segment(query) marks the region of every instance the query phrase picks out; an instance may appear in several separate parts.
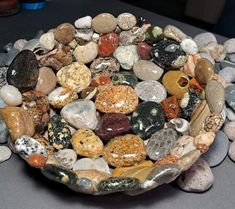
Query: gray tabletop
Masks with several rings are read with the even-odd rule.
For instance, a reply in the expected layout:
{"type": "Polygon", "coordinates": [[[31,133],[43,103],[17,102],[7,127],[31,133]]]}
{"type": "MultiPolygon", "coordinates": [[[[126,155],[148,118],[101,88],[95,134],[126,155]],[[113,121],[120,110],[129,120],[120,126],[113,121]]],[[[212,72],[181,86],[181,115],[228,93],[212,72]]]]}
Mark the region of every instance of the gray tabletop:
{"type": "MultiPolygon", "coordinates": [[[[174,183],[170,185],[165,185],[141,195],[132,197],[119,194],[95,197],[81,194],[71,191],[64,186],[53,182],[43,177],[39,171],[31,168],[21,159],[14,154],[9,161],[0,164],[0,209],[83,209],[99,209],[103,208],[112,209],[205,209],[231,209],[235,208],[235,164],[227,158],[222,164],[212,170],[216,179],[213,187],[207,192],[199,194],[186,193],[180,190],[174,183]]],[[[158,15],[129,5],[115,0],[78,0],[80,1],[72,0],[65,1],[61,0],[50,1],[45,9],[33,12],[23,11],[17,15],[10,17],[0,18],[0,47],[9,42],[22,38],[28,39],[34,36],[39,29],[47,30],[63,22],[73,22],[77,18],[88,14],[93,16],[102,12],[110,12],[117,16],[120,12],[128,11],[136,15],[144,15],[148,21],[156,25],[163,26],[167,24],[172,24],[178,27],[189,35],[193,36],[203,30],[158,15]]],[[[219,42],[223,42],[226,37],[217,36],[219,42]]]]}

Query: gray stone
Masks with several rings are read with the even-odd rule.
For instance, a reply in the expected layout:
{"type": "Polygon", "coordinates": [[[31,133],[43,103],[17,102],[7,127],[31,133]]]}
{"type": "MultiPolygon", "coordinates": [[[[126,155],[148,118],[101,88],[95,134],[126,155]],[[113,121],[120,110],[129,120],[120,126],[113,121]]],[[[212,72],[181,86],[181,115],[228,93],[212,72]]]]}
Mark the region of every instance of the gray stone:
{"type": "Polygon", "coordinates": [[[229,141],[227,136],[222,131],[218,131],[216,134],[216,136],[214,142],[210,147],[208,152],[202,155],[202,158],[206,160],[209,163],[210,167],[214,167],[218,165],[224,160],[227,155],[228,150],[229,146],[229,141]]]}
{"type": "Polygon", "coordinates": [[[223,68],[222,70],[220,70],[218,74],[224,79],[229,82],[234,82],[235,80],[235,68],[231,67],[227,67],[223,68]]]}
{"type": "Polygon", "coordinates": [[[230,108],[226,108],[226,115],[228,120],[233,121],[235,120],[235,112],[230,108]]]}
{"type": "Polygon", "coordinates": [[[11,157],[11,150],[6,146],[0,146],[0,163],[1,163],[7,160],[11,157]]]}
{"type": "Polygon", "coordinates": [[[8,57],[6,61],[6,66],[9,66],[12,62],[16,56],[19,52],[19,50],[15,48],[13,48],[7,53],[8,57]]]}
{"type": "Polygon", "coordinates": [[[32,39],[28,41],[24,46],[22,50],[26,50],[27,49],[33,51],[40,46],[39,39],[32,39]]]}
{"type": "Polygon", "coordinates": [[[235,141],[235,121],[230,121],[232,122],[227,123],[224,128],[224,132],[228,137],[231,141],[235,141]]]}
{"type": "Polygon", "coordinates": [[[223,45],[227,52],[228,53],[234,53],[235,51],[235,38],[230,38],[232,39],[227,39],[229,40],[225,41],[223,45]]]}
{"type": "Polygon", "coordinates": [[[194,55],[198,53],[198,49],[197,45],[195,41],[189,38],[187,38],[183,40],[182,41],[180,44],[181,47],[187,54],[194,55]]]}
{"type": "Polygon", "coordinates": [[[6,53],[0,53],[0,67],[2,67],[6,66],[6,63],[8,58],[8,54],[6,53]]]}
{"type": "Polygon", "coordinates": [[[64,168],[72,169],[73,166],[77,159],[77,155],[75,151],[72,149],[62,149],[64,150],[59,150],[59,151],[55,153],[55,158],[57,159],[61,166],[66,167],[64,168]]]}
{"type": "Polygon", "coordinates": [[[11,43],[9,43],[4,46],[3,45],[3,49],[5,52],[9,52],[13,47],[13,43],[9,42],[11,43]]]}
{"type": "Polygon", "coordinates": [[[9,133],[9,132],[4,120],[3,119],[2,115],[0,113],[0,143],[6,143],[8,139],[9,133]]]}
{"type": "Polygon", "coordinates": [[[210,42],[217,42],[216,38],[214,34],[209,32],[203,32],[205,33],[201,33],[197,34],[194,38],[195,43],[196,42],[199,49],[205,46],[210,42]]]}
{"type": "Polygon", "coordinates": [[[235,85],[229,85],[231,86],[227,86],[225,89],[225,99],[228,105],[235,111],[235,85]]]}
{"type": "Polygon", "coordinates": [[[225,60],[223,60],[219,62],[220,64],[220,68],[222,69],[226,67],[234,67],[235,69],[235,63],[225,60]]]}
{"type": "Polygon", "coordinates": [[[234,63],[235,63],[235,54],[232,54],[228,55],[229,62],[230,61],[234,63]]]}
{"type": "Polygon", "coordinates": [[[235,141],[231,143],[230,146],[228,154],[230,158],[234,161],[235,161],[235,141]]]}

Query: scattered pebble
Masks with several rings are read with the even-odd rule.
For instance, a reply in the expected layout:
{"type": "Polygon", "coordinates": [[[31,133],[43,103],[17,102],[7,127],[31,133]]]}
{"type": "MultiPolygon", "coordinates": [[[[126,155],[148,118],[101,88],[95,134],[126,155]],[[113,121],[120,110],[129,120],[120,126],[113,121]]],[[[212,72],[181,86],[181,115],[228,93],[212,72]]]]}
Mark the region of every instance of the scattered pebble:
{"type": "Polygon", "coordinates": [[[0,163],[1,163],[7,160],[11,157],[11,151],[8,147],[4,146],[0,146],[0,163]]]}

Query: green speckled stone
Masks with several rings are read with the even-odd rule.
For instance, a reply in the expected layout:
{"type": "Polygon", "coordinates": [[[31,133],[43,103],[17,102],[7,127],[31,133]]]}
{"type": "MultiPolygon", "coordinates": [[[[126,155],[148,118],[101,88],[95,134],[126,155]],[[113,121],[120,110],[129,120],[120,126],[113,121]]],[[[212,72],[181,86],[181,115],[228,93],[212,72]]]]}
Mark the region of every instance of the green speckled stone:
{"type": "Polygon", "coordinates": [[[136,109],[133,113],[131,118],[132,124],[132,126],[134,133],[138,135],[143,139],[149,138],[152,134],[161,129],[164,128],[165,118],[164,113],[160,104],[151,101],[147,101],[139,104],[136,109]]]}
{"type": "Polygon", "coordinates": [[[133,88],[135,87],[138,82],[138,78],[136,77],[134,73],[130,72],[124,72],[126,71],[118,73],[117,73],[112,76],[112,83],[115,85],[128,85],[132,87],[133,88]]]}
{"type": "Polygon", "coordinates": [[[152,26],[148,28],[145,34],[145,41],[151,44],[155,43],[163,39],[164,37],[163,31],[161,27],[157,26],[152,26]]]}
{"type": "Polygon", "coordinates": [[[51,144],[54,148],[58,150],[60,149],[69,148],[71,147],[71,143],[70,141],[72,136],[71,135],[71,134],[68,123],[60,116],[58,115],[54,115],[50,120],[49,124],[48,125],[48,132],[49,140],[51,144]]]}
{"type": "Polygon", "coordinates": [[[104,194],[107,193],[111,193],[127,191],[137,190],[141,188],[141,184],[140,180],[139,180],[135,178],[130,178],[113,177],[106,179],[99,182],[98,187],[98,193],[104,194]]]}

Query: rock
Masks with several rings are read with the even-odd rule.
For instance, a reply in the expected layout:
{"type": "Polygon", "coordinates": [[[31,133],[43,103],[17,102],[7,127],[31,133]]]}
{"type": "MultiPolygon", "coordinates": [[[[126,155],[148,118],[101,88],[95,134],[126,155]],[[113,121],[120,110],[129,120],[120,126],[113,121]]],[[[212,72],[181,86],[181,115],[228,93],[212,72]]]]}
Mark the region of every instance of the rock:
{"type": "Polygon", "coordinates": [[[119,113],[105,113],[102,117],[99,123],[98,127],[95,132],[102,140],[107,141],[117,136],[122,135],[128,133],[131,129],[131,125],[129,120],[127,116],[123,114],[119,113]]]}
{"type": "MultiPolygon", "coordinates": [[[[160,104],[164,112],[165,117],[168,119],[173,119],[179,117],[180,117],[181,111],[178,101],[176,97],[177,96],[173,96],[169,97],[163,100],[160,104]]],[[[179,126],[179,130],[181,130],[185,128],[186,126],[184,124],[180,123],[176,125],[179,126]]],[[[175,125],[172,126],[175,127],[175,125]]]]}
{"type": "Polygon", "coordinates": [[[129,45],[138,44],[136,43],[144,41],[145,37],[145,32],[142,28],[138,27],[133,27],[132,29],[127,31],[123,31],[119,34],[120,38],[120,45],[126,46],[129,45]]]}
{"type": "Polygon", "coordinates": [[[233,54],[229,54],[228,57],[229,61],[232,61],[230,62],[235,63],[235,55],[233,54]]]}
{"type": "Polygon", "coordinates": [[[154,64],[153,62],[145,60],[139,60],[134,64],[133,69],[134,72],[137,77],[142,80],[159,80],[163,73],[163,69],[154,64]]]}
{"type": "Polygon", "coordinates": [[[89,86],[91,81],[91,73],[89,69],[83,64],[78,62],[75,62],[71,64],[60,69],[57,73],[57,80],[60,85],[66,88],[68,88],[77,92],[78,93],[89,86]]]}
{"type": "Polygon", "coordinates": [[[133,72],[125,71],[124,71],[117,73],[113,74],[112,79],[112,83],[115,85],[127,85],[133,88],[138,84],[138,79],[133,72]]]}
{"type": "Polygon", "coordinates": [[[85,171],[92,170],[96,170],[100,172],[103,172],[107,174],[110,174],[110,170],[108,165],[106,161],[102,158],[81,158],[83,159],[79,159],[73,166],[73,170],[76,171],[77,170],[85,171]]]}
{"type": "Polygon", "coordinates": [[[235,115],[234,111],[230,108],[226,108],[226,115],[228,119],[228,120],[233,121],[235,121],[235,115]]]}
{"type": "Polygon", "coordinates": [[[185,135],[187,133],[188,133],[190,126],[189,122],[186,120],[182,118],[174,118],[170,120],[168,124],[169,124],[169,127],[173,126],[171,127],[173,128],[178,132],[185,135]]]}
{"type": "Polygon", "coordinates": [[[27,43],[28,41],[24,39],[19,39],[16,41],[15,42],[13,46],[15,48],[19,50],[20,52],[22,50],[27,43]]]}
{"type": "Polygon", "coordinates": [[[85,16],[81,18],[79,18],[77,19],[74,24],[76,28],[82,29],[91,28],[92,18],[91,16],[85,16]]]}
{"type": "Polygon", "coordinates": [[[78,44],[73,53],[74,56],[78,63],[79,62],[86,64],[91,62],[97,57],[98,53],[98,45],[92,41],[83,46],[79,45],[78,44]]]}
{"type": "Polygon", "coordinates": [[[162,102],[166,97],[167,95],[166,89],[164,87],[160,82],[152,80],[145,80],[147,81],[142,81],[138,83],[135,87],[135,91],[139,98],[144,101],[152,101],[158,103],[162,102]]]}
{"type": "Polygon", "coordinates": [[[96,184],[102,180],[106,179],[110,177],[111,177],[111,175],[107,173],[93,169],[83,170],[78,169],[80,170],[75,170],[74,172],[76,173],[78,178],[82,179],[83,178],[91,180],[96,183],[96,184]]]}
{"type": "MultiPolygon", "coordinates": [[[[74,49],[79,45],[83,46],[84,45],[85,45],[91,41],[92,41],[92,37],[94,33],[95,32],[91,29],[77,29],[75,34],[75,38],[72,42],[71,41],[69,45],[74,49]]],[[[97,43],[97,41],[93,42],[96,43],[97,43]]]]}
{"type": "Polygon", "coordinates": [[[206,100],[211,111],[211,112],[216,113],[221,113],[224,107],[225,102],[225,98],[224,87],[218,81],[214,80],[209,80],[207,83],[205,90],[206,98],[206,100]],[[216,95],[216,99],[215,97],[214,95],[216,95]]]}
{"type": "Polygon", "coordinates": [[[8,139],[9,133],[8,129],[4,120],[1,114],[0,115],[0,143],[6,143],[8,139]]]}
{"type": "Polygon", "coordinates": [[[171,164],[175,164],[177,162],[178,158],[174,156],[169,154],[170,155],[166,155],[165,157],[160,160],[155,162],[153,165],[156,167],[163,165],[171,164]]]}
{"type": "Polygon", "coordinates": [[[227,155],[227,154],[229,147],[229,142],[228,138],[222,131],[218,131],[216,134],[216,136],[214,142],[210,147],[210,149],[206,153],[202,155],[202,158],[206,160],[209,163],[210,167],[214,167],[219,165],[225,158],[227,155]]]}
{"type": "Polygon", "coordinates": [[[13,47],[13,42],[12,44],[11,42],[7,44],[2,47],[3,51],[5,52],[9,52],[13,47]]]}
{"type": "Polygon", "coordinates": [[[234,161],[235,161],[235,144],[233,141],[230,145],[230,147],[228,153],[229,157],[234,161]]]}
{"type": "Polygon", "coordinates": [[[183,72],[189,76],[191,77],[195,77],[195,66],[197,62],[197,60],[198,60],[202,57],[198,54],[194,54],[196,55],[188,55],[188,59],[184,66],[183,67],[183,72]]]}
{"type": "Polygon", "coordinates": [[[119,136],[112,139],[106,144],[104,148],[103,155],[104,159],[108,162],[108,164],[115,167],[132,166],[137,163],[139,163],[146,159],[146,155],[145,146],[143,140],[139,137],[135,135],[130,134],[126,134],[128,135],[119,136]]]}
{"type": "Polygon", "coordinates": [[[14,48],[13,48],[7,53],[8,57],[7,55],[6,65],[5,63],[6,66],[10,66],[10,65],[19,52],[19,50],[14,48]]]}
{"type": "Polygon", "coordinates": [[[96,87],[92,87],[90,86],[88,87],[81,92],[81,99],[85,99],[90,100],[94,99],[97,95],[98,93],[98,89],[96,87]]]}
{"type": "Polygon", "coordinates": [[[28,112],[22,108],[16,107],[7,107],[0,109],[0,112],[6,124],[12,139],[14,141],[21,136],[24,135],[32,136],[34,133],[35,132],[34,125],[33,121],[28,112]]]}
{"type": "Polygon", "coordinates": [[[28,159],[30,155],[35,154],[40,154],[45,156],[46,158],[47,156],[47,152],[44,146],[31,137],[24,135],[20,136],[15,142],[15,147],[17,152],[22,158],[26,160],[28,159]]]}
{"type": "Polygon", "coordinates": [[[0,96],[1,98],[4,102],[5,103],[10,106],[17,106],[21,104],[22,102],[22,96],[19,90],[15,87],[11,85],[7,85],[3,86],[0,90],[0,96]]]}
{"type": "Polygon", "coordinates": [[[58,161],[60,165],[61,166],[68,169],[72,169],[73,167],[73,166],[77,160],[77,156],[76,152],[72,149],[63,149],[59,150],[59,151],[55,153],[55,157],[58,161]]]}
{"type": "Polygon", "coordinates": [[[98,94],[95,101],[96,107],[99,111],[106,113],[111,112],[126,114],[133,112],[138,104],[138,97],[135,92],[131,87],[122,85],[117,85],[119,86],[113,86],[107,89],[106,89],[98,94]]]}
{"type": "Polygon", "coordinates": [[[7,80],[6,75],[7,77],[7,72],[8,68],[6,67],[0,67],[0,87],[4,87],[2,86],[7,85],[7,80]]]}
{"type": "Polygon", "coordinates": [[[232,122],[227,123],[224,128],[224,132],[228,137],[231,141],[235,141],[235,121],[230,121],[232,122]]]}
{"type": "Polygon", "coordinates": [[[99,137],[95,135],[93,131],[89,129],[81,128],[73,135],[73,136],[71,140],[72,145],[77,154],[81,156],[95,158],[95,157],[99,157],[102,153],[103,149],[103,144],[99,137]]]}
{"type": "Polygon", "coordinates": [[[205,47],[201,48],[200,49],[201,52],[206,52],[212,56],[216,61],[220,61],[225,59],[226,55],[226,51],[224,47],[222,46],[224,45],[221,45],[215,42],[212,42],[208,43],[205,47]]]}
{"type": "Polygon", "coordinates": [[[43,67],[39,69],[39,75],[37,84],[35,88],[36,91],[40,91],[46,95],[47,95],[55,89],[57,82],[57,80],[55,74],[52,70],[52,69],[47,67],[43,67]]]}
{"type": "Polygon", "coordinates": [[[101,57],[106,57],[111,56],[118,46],[120,41],[119,36],[115,33],[111,32],[113,33],[110,33],[103,35],[99,38],[98,45],[98,55],[101,57]]]}
{"type": "Polygon", "coordinates": [[[195,41],[189,38],[186,38],[185,40],[184,38],[180,44],[181,47],[183,51],[186,51],[184,52],[190,55],[194,55],[198,53],[198,49],[197,45],[195,41]]]}
{"type": "Polygon", "coordinates": [[[149,138],[152,134],[161,129],[164,127],[165,119],[163,111],[161,107],[158,103],[150,101],[146,102],[144,102],[139,104],[133,113],[131,119],[132,124],[133,132],[138,135],[142,138],[144,139],[149,138]]]}
{"type": "Polygon", "coordinates": [[[195,77],[197,81],[201,84],[207,84],[207,82],[211,79],[214,74],[214,68],[211,62],[208,60],[204,58],[202,58],[198,60],[196,65],[195,68],[195,77]]]}
{"type": "Polygon", "coordinates": [[[139,59],[139,58],[136,45],[131,45],[127,46],[119,46],[115,51],[113,55],[119,62],[122,68],[126,70],[130,70],[133,66],[139,59]]]}
{"type": "Polygon", "coordinates": [[[209,189],[212,185],[214,181],[214,177],[212,172],[209,166],[205,160],[199,159],[191,168],[180,176],[177,181],[179,187],[185,191],[192,192],[203,192],[209,189]]]}
{"type": "Polygon", "coordinates": [[[48,31],[50,32],[45,33],[40,37],[39,42],[42,48],[43,48],[50,51],[51,50],[55,47],[55,40],[54,33],[52,31],[48,31]]]}
{"type": "Polygon", "coordinates": [[[75,29],[73,25],[69,23],[63,23],[58,26],[57,27],[54,31],[54,36],[56,40],[60,43],[65,45],[69,43],[73,40],[75,33],[75,29]]]}
{"type": "Polygon", "coordinates": [[[156,43],[156,44],[153,48],[152,46],[151,53],[152,57],[155,63],[164,69],[176,68],[180,68],[181,67],[185,64],[187,60],[187,56],[185,52],[181,49],[180,45],[175,41],[171,40],[161,40],[160,42],[156,43]]]}
{"type": "Polygon", "coordinates": [[[69,124],[78,129],[79,128],[86,128],[95,129],[97,125],[98,121],[96,114],[96,109],[95,105],[92,101],[88,100],[78,100],[76,101],[75,101],[66,105],[61,111],[61,115],[69,124]]]}
{"type": "Polygon", "coordinates": [[[110,77],[106,75],[97,75],[93,77],[91,81],[91,84],[89,84],[93,87],[98,87],[98,91],[100,92],[107,88],[111,87],[112,85],[112,81],[110,77]]]}
{"type": "Polygon", "coordinates": [[[49,121],[49,112],[50,108],[49,103],[45,95],[40,92],[36,91],[29,91],[24,93],[23,94],[23,102],[21,107],[27,111],[32,118],[34,122],[35,127],[35,131],[38,133],[40,133],[44,132],[47,125],[49,121]]]}
{"type": "Polygon", "coordinates": [[[70,88],[58,87],[52,91],[48,96],[48,100],[51,105],[56,108],[62,108],[66,105],[72,102],[73,101],[78,99],[77,91],[76,93],[75,91],[68,89],[70,88]]]}
{"type": "Polygon", "coordinates": [[[112,14],[108,13],[101,13],[93,18],[92,22],[92,26],[93,30],[94,30],[98,33],[105,34],[105,33],[109,33],[113,31],[114,31],[117,26],[117,20],[112,14]]]}
{"type": "Polygon", "coordinates": [[[12,85],[19,89],[22,93],[23,92],[33,89],[36,86],[38,78],[39,73],[38,70],[38,63],[35,55],[31,51],[27,50],[23,50],[17,55],[9,67],[7,73],[7,80],[8,84],[12,85]]]}
{"type": "Polygon", "coordinates": [[[141,27],[146,31],[145,36],[145,40],[148,44],[152,45],[158,42],[164,38],[164,36],[162,28],[158,26],[153,26],[149,25],[149,27],[147,24],[147,28],[144,28],[144,26],[141,27]]]}
{"type": "Polygon", "coordinates": [[[11,155],[12,154],[10,149],[6,146],[0,146],[0,163],[1,163],[9,159],[10,159],[11,155]]]}
{"type": "Polygon", "coordinates": [[[36,134],[33,135],[33,138],[42,145],[46,148],[48,156],[52,156],[52,155],[54,156],[55,151],[53,147],[48,140],[48,136],[46,139],[45,137],[41,135],[36,133],[36,134]]]}
{"type": "Polygon", "coordinates": [[[30,40],[25,43],[24,46],[21,51],[24,50],[29,50],[33,52],[34,50],[40,46],[39,41],[39,39],[38,38],[34,38],[30,40]]]}
{"type": "Polygon", "coordinates": [[[217,42],[216,38],[214,34],[209,32],[205,32],[197,34],[194,38],[194,40],[196,43],[199,49],[206,46],[208,43],[213,42],[217,43],[217,42]]]}
{"type": "Polygon", "coordinates": [[[0,67],[2,67],[6,66],[6,64],[8,57],[7,53],[0,53],[0,67]]]}
{"type": "Polygon", "coordinates": [[[50,118],[50,122],[48,124],[48,135],[50,144],[57,150],[62,149],[69,148],[71,147],[71,143],[70,141],[72,137],[71,134],[68,124],[62,117],[58,115],[54,115],[54,116],[50,118]]]}
{"type": "Polygon", "coordinates": [[[129,30],[133,28],[136,24],[137,22],[136,18],[133,14],[129,13],[121,13],[117,18],[117,22],[119,27],[123,30],[129,30]]]}
{"type": "Polygon", "coordinates": [[[215,113],[211,113],[213,114],[209,114],[205,119],[203,127],[206,132],[211,132],[209,131],[216,132],[222,127],[222,126],[224,122],[224,120],[221,114],[215,113]]]}
{"type": "Polygon", "coordinates": [[[203,133],[199,133],[194,139],[194,143],[195,145],[200,144],[204,144],[208,146],[209,146],[214,142],[215,138],[215,133],[213,132],[201,132],[203,133]]]}
{"type": "Polygon", "coordinates": [[[228,53],[235,53],[235,39],[233,38],[226,40],[223,45],[227,52],[228,53]]]}
{"type": "Polygon", "coordinates": [[[169,154],[171,149],[172,149],[175,144],[177,140],[177,132],[173,129],[169,128],[165,128],[158,131],[151,135],[147,144],[147,146],[146,148],[147,154],[151,160],[160,160],[162,159],[169,154]]]}
{"type": "Polygon", "coordinates": [[[225,90],[225,100],[230,107],[235,111],[235,85],[230,85],[226,87],[225,90]]]}
{"type": "Polygon", "coordinates": [[[141,59],[144,60],[150,60],[151,58],[151,48],[153,47],[144,42],[139,42],[141,43],[137,43],[137,47],[138,53],[141,59]]]}
{"type": "Polygon", "coordinates": [[[178,28],[172,25],[167,25],[164,29],[164,35],[168,38],[172,39],[178,42],[180,42],[187,37],[185,33],[184,33],[178,28]]]}
{"type": "Polygon", "coordinates": [[[231,67],[227,67],[223,68],[222,70],[220,70],[218,74],[224,79],[228,82],[234,82],[235,80],[235,68],[231,67]]]}
{"type": "Polygon", "coordinates": [[[215,67],[215,63],[216,64],[214,59],[209,53],[205,52],[200,52],[199,54],[201,58],[203,58],[208,59],[215,67]]]}
{"type": "Polygon", "coordinates": [[[189,78],[186,74],[181,71],[167,71],[169,72],[165,73],[162,79],[163,86],[164,86],[168,93],[177,97],[177,99],[182,99],[185,93],[188,92],[189,86],[189,78]]]}
{"type": "Polygon", "coordinates": [[[46,164],[46,159],[44,155],[40,154],[34,154],[30,155],[27,161],[30,166],[36,168],[43,168],[46,164]]]}

